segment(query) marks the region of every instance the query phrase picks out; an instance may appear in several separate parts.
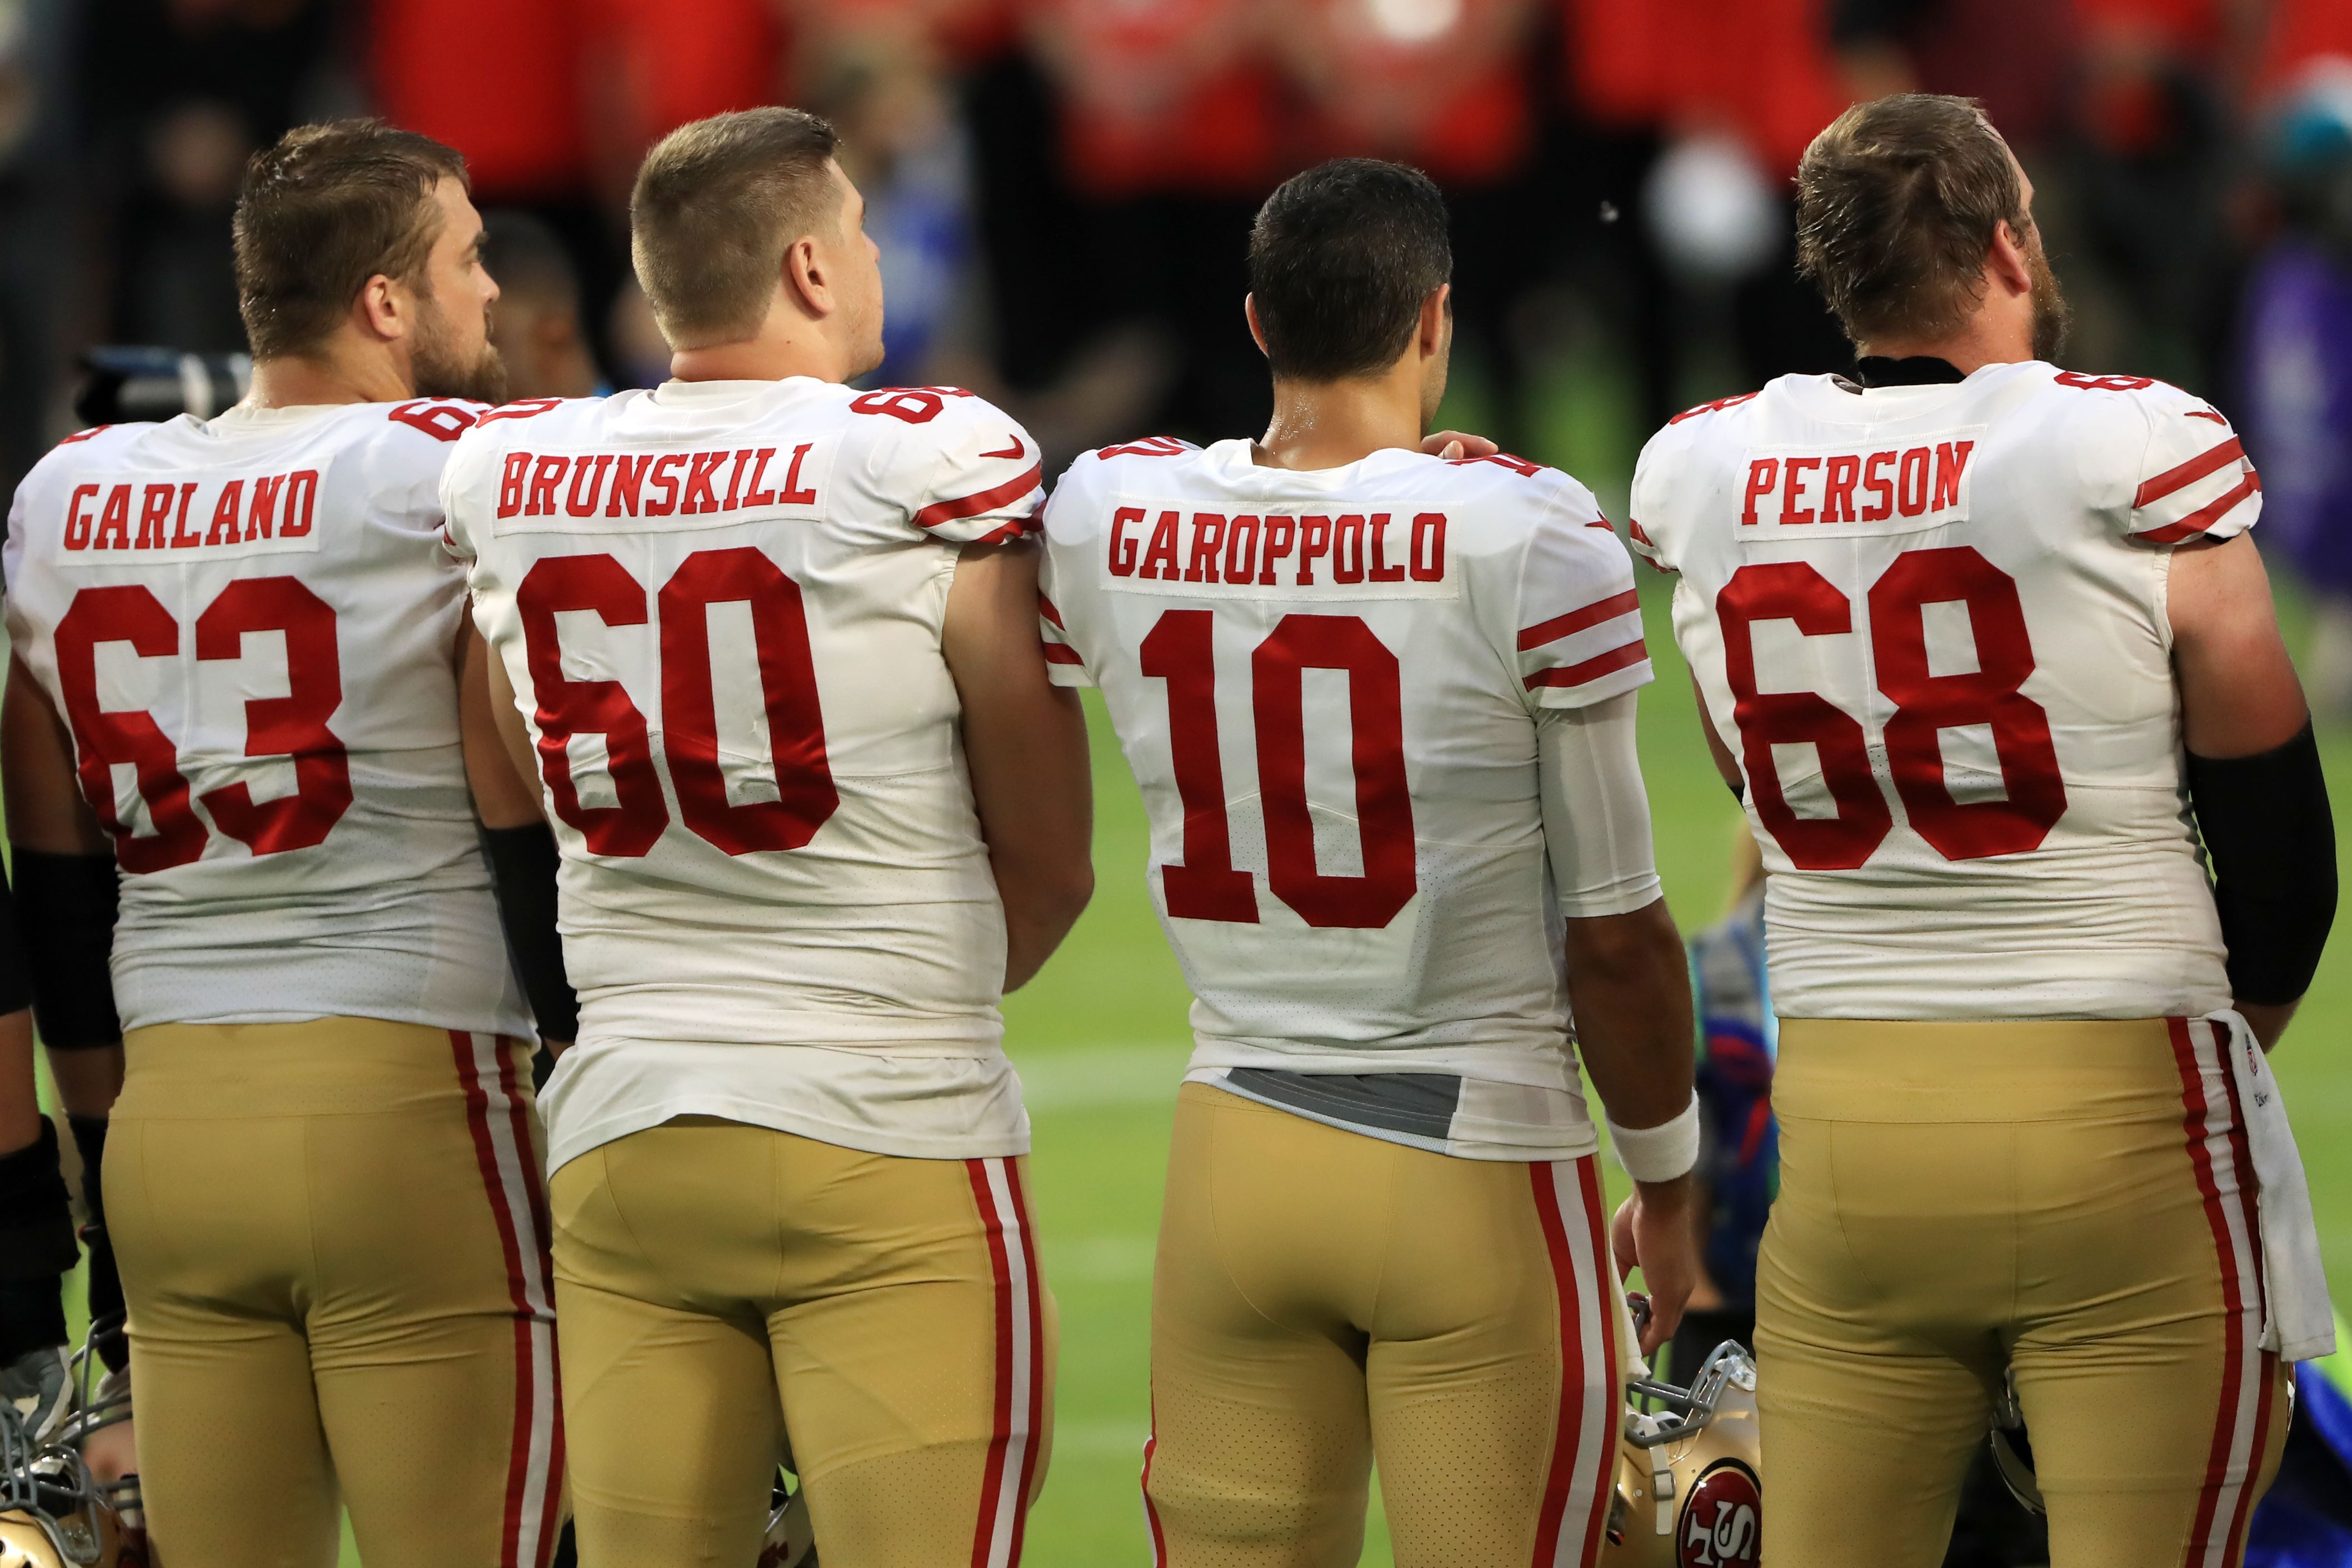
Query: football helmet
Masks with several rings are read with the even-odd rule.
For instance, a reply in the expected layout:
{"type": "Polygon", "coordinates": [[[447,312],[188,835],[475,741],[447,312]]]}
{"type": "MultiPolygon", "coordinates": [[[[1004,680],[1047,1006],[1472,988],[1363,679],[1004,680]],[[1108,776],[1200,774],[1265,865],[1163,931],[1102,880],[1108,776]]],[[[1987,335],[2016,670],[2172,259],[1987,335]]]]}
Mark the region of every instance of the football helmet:
{"type": "Polygon", "coordinates": [[[14,1402],[0,1402],[0,1568],[145,1568],[147,1558],[136,1475],[110,1482],[98,1479],[82,1458],[79,1446],[91,1433],[131,1418],[127,1375],[104,1372],[93,1349],[98,1334],[120,1322],[95,1324],[92,1337],[70,1360],[75,1397],[60,1416],[36,1431],[14,1402]]]}
{"type": "Polygon", "coordinates": [[[1646,1379],[1631,1380],[1600,1563],[1602,1568],[1756,1568],[1760,1561],[1761,1500],[1756,1363],[1739,1345],[1727,1340],[1706,1357],[1685,1387],[1646,1379]]]}
{"type": "MultiPolygon", "coordinates": [[[[756,1568],[819,1568],[814,1535],[803,1491],[789,1488],[780,1475],[775,1487],[773,1510],[756,1568]]],[[[0,1561],[0,1568],[11,1568],[5,1561],[0,1561]]]]}

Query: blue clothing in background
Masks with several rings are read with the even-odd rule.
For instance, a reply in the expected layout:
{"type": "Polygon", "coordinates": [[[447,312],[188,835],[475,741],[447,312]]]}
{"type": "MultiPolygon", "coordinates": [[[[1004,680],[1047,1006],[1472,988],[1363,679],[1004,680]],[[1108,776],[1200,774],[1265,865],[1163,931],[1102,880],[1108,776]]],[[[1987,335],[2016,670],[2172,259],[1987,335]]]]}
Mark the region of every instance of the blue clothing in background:
{"type": "Polygon", "coordinates": [[[2267,545],[2280,549],[2317,589],[2337,595],[2352,595],[2352,270],[2309,241],[2290,238],[2276,244],[2258,264],[2247,288],[2240,425],[2264,489],[2261,535],[2267,545]]]}
{"type": "Polygon", "coordinates": [[[1763,928],[1763,892],[1759,884],[1727,919],[1688,939],[1700,1038],[1696,1084],[1705,1132],[1700,1168],[1711,1202],[1705,1258],[1707,1273],[1723,1294],[1725,1310],[1753,1314],[1758,1253],[1777,1181],[1777,1126],[1770,1109],[1771,1079],[1777,1053],[1777,1022],[1769,999],[1763,928]]]}
{"type": "Polygon", "coordinates": [[[2252,1514],[2243,1568],[2352,1568],[2352,1331],[2338,1316],[2338,1352],[2326,1361],[2305,1363],[2298,1369],[2296,1406],[2278,1478],[2252,1514]]]}

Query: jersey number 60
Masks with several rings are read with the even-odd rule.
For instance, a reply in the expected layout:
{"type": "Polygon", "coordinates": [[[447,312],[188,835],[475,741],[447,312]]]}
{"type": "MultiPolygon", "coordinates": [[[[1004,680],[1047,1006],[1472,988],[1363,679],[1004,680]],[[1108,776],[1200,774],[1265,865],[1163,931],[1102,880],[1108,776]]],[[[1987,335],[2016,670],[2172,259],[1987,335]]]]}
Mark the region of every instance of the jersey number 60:
{"type": "MultiPolygon", "coordinates": [[[[729,855],[803,847],[839,805],[830,771],[801,588],[759,549],[740,547],[694,552],[659,590],[661,698],[666,760],[682,817],[691,832],[729,855]],[[709,620],[711,605],[741,601],[749,605],[778,799],[731,804],[719,755],[709,620]]],[[[563,675],[556,616],[587,610],[613,626],[642,625],[648,619],[646,588],[611,554],[544,557],[528,571],[515,595],[536,699],[541,767],[557,813],[600,856],[634,858],[647,854],[670,821],[644,716],[617,680],[577,680],[563,675]],[[617,805],[583,805],[572,779],[567,741],[578,732],[604,735],[617,805]]]]}

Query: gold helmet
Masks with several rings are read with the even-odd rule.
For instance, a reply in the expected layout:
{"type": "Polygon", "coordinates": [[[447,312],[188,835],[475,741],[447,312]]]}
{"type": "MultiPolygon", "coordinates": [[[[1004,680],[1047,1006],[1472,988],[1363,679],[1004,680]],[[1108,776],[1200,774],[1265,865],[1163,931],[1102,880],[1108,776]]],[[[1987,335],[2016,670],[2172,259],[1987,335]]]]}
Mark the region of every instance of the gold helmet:
{"type": "Polygon", "coordinates": [[[80,1445],[91,1433],[131,1418],[127,1375],[100,1373],[91,1339],[73,1359],[77,1387],[73,1405],[42,1433],[33,1433],[15,1405],[0,1402],[0,1568],[146,1568],[147,1555],[135,1475],[115,1482],[100,1481],[81,1457],[80,1445]]]}
{"type": "Polygon", "coordinates": [[[1648,1380],[1632,1380],[1600,1563],[1601,1568],[1756,1568],[1760,1562],[1761,1496],[1755,1363],[1739,1345],[1727,1341],[1707,1356],[1686,1388],[1648,1380]]]}

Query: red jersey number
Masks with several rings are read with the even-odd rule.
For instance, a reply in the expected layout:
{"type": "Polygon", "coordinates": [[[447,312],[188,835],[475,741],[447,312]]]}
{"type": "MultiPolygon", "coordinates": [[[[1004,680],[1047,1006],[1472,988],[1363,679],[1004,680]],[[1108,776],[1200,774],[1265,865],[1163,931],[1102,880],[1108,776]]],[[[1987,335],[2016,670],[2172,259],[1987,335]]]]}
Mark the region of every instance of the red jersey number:
{"type": "MultiPolygon", "coordinates": [[[[1403,758],[1400,667],[1395,657],[1357,616],[1286,615],[1252,655],[1252,704],[1270,890],[1312,928],[1382,930],[1417,893],[1414,826],[1403,758]],[[1304,671],[1309,668],[1345,671],[1349,678],[1351,746],[1362,874],[1326,875],[1318,865],[1305,780],[1304,671]]],[[[1254,879],[1232,864],[1231,832],[1216,720],[1212,610],[1168,610],[1140,645],[1142,673],[1167,681],[1172,766],[1183,811],[1182,862],[1160,868],[1169,916],[1255,924],[1258,915],[1254,879]]]]}
{"type": "MultiPolygon", "coordinates": [[[[1905,551],[1868,591],[1873,659],[1879,690],[1895,706],[1882,733],[1890,773],[1910,826],[1949,861],[1976,859],[2036,849],[2063,816],[2068,803],[2045,710],[2021,691],[2036,665],[2015,581],[1970,546],[1905,551]],[[1945,730],[1979,724],[1990,729],[2007,798],[1965,804],[1954,799],[1945,775],[1940,734],[1945,730]],[[1955,602],[1966,606],[1979,668],[1958,674],[1932,675],[1926,647],[1924,605],[1955,602]]],[[[1748,564],[1732,575],[1717,604],[1744,767],[1759,817],[1795,864],[1804,869],[1853,869],[1864,864],[1894,827],[1893,813],[1873,772],[1864,724],[1817,693],[1759,690],[1751,630],[1757,621],[1790,619],[1806,637],[1851,633],[1853,602],[1808,563],[1748,564]],[[1772,756],[1774,744],[1812,744],[1836,815],[1801,818],[1788,805],[1772,756]]]]}
{"type": "MultiPolygon", "coordinates": [[[[668,775],[687,828],[730,856],[803,847],[838,807],[838,795],[829,766],[801,587],[757,549],[697,551],[684,561],[658,594],[661,701],[668,775]],[[732,805],[719,761],[709,622],[710,605],[735,601],[749,605],[778,799],[732,805]]],[[[516,595],[536,700],[541,771],[559,817],[583,834],[592,853],[625,859],[648,854],[671,820],[644,715],[617,680],[577,680],[565,676],[555,616],[563,611],[593,611],[609,626],[643,626],[648,619],[646,589],[614,556],[602,553],[543,558],[528,572],[516,595]],[[616,805],[585,807],[572,780],[567,742],[577,733],[604,737],[616,805]]]]}
{"type": "MultiPolygon", "coordinates": [[[[346,750],[328,724],[342,698],[333,610],[294,577],[276,576],[231,582],[197,618],[194,657],[201,660],[239,658],[246,633],[278,631],[285,637],[289,695],[247,700],[247,757],[290,757],[298,787],[293,795],[257,804],[242,780],[208,792],[200,799],[220,830],[260,857],[321,844],[352,803],[346,750]]],[[[80,786],[126,871],[149,874],[197,860],[205,851],[208,831],[194,812],[174,744],[148,711],[102,709],[96,684],[96,648],[107,643],[126,642],[140,658],[171,658],[181,650],[181,626],[149,589],[136,584],[90,587],[79,592],[55,633],[61,694],[76,747],[80,786]],[[135,834],[116,811],[112,768],[130,765],[153,831],[135,834]]]]}

